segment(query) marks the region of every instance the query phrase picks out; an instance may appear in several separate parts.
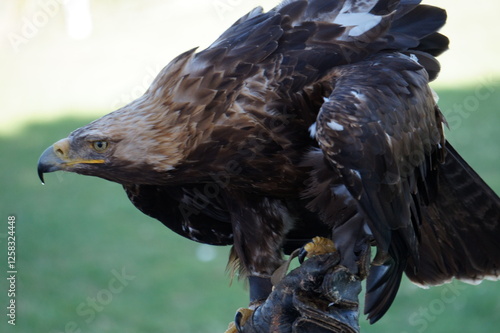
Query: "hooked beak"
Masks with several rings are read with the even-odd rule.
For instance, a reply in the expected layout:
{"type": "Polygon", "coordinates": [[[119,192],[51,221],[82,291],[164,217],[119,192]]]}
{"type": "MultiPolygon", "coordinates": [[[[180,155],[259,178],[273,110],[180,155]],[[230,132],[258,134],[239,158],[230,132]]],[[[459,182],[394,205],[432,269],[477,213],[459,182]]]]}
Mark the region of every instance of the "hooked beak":
{"type": "Polygon", "coordinates": [[[66,161],[67,152],[69,151],[69,139],[66,138],[59,141],[45,150],[40,157],[38,163],[38,175],[43,185],[44,183],[44,173],[54,172],[62,169],[62,167],[66,161]]]}
{"type": "Polygon", "coordinates": [[[95,160],[73,159],[69,157],[70,147],[70,141],[67,137],[57,142],[45,150],[40,157],[38,163],[38,175],[43,185],[44,183],[44,173],[48,173],[60,170],[64,170],[68,167],[77,164],[85,163],[89,164],[104,163],[104,160],[95,160]]]}

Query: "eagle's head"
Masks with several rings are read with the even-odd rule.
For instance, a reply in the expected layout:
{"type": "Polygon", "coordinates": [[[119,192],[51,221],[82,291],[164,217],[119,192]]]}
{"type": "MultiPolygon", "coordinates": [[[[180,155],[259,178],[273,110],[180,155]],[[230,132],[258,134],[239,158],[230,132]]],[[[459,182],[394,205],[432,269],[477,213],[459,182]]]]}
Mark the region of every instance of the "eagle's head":
{"type": "Polygon", "coordinates": [[[170,112],[166,106],[158,105],[151,101],[149,96],[145,95],[142,99],[137,100],[126,106],[88,124],[74,131],[67,137],[58,141],[44,151],[39,160],[38,167],[38,173],[43,183],[43,174],[60,170],[86,175],[96,176],[123,184],[130,183],[148,183],[148,173],[157,183],[160,174],[164,174],[173,169],[183,157],[183,136],[187,133],[176,120],[175,112],[170,112]],[[170,118],[170,121],[164,122],[164,118],[170,118]]]}
{"type": "Polygon", "coordinates": [[[196,90],[191,81],[183,72],[194,54],[193,49],[176,58],[160,72],[144,95],[127,105],[74,131],[67,137],[57,142],[45,150],[39,159],[38,173],[43,183],[43,174],[60,170],[99,177],[123,184],[156,184],[167,176],[168,172],[174,169],[186,156],[189,147],[199,139],[192,119],[205,105],[194,105],[188,102],[196,90]]]}

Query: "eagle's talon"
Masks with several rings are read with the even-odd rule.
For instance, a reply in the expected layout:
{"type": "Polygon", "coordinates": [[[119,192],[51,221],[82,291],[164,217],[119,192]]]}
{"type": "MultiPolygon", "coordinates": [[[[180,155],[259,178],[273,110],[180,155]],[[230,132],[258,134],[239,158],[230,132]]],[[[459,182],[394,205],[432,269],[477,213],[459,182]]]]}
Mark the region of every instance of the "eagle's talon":
{"type": "Polygon", "coordinates": [[[304,245],[300,250],[298,257],[299,262],[302,264],[305,258],[310,258],[313,256],[330,253],[337,251],[335,245],[333,241],[327,238],[321,237],[314,237],[311,242],[304,245]]]}
{"type": "Polygon", "coordinates": [[[234,322],[238,333],[242,333],[241,321],[243,317],[243,316],[242,312],[238,311],[235,316],[234,322]]]}
{"type": "Polygon", "coordinates": [[[307,256],[308,254],[307,250],[305,250],[305,246],[301,248],[300,249],[298,256],[298,260],[300,264],[302,264],[307,256]]]}
{"type": "Polygon", "coordinates": [[[242,327],[246,322],[252,315],[254,311],[254,310],[247,308],[242,308],[238,309],[235,315],[234,321],[230,323],[228,329],[224,332],[227,333],[242,333],[243,331],[242,327]]]}

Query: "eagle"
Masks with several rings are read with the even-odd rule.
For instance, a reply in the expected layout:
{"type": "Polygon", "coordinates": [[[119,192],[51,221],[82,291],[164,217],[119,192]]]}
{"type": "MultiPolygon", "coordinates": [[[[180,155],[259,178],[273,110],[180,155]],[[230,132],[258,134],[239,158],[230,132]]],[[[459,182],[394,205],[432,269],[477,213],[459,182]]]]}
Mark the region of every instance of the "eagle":
{"type": "Polygon", "coordinates": [[[158,220],[178,234],[197,242],[215,245],[232,245],[229,264],[236,272],[248,279],[251,301],[255,304],[266,299],[272,288],[270,277],[284,263],[284,256],[316,236],[332,239],[341,258],[340,264],[367,280],[365,312],[372,323],[381,318],[394,300],[403,274],[418,285],[438,285],[455,278],[471,282],[497,278],[500,274],[500,199],[459,155],[445,138],[443,132],[446,122],[437,104],[437,96],[428,84],[438,76],[440,66],[435,57],[448,49],[448,39],[437,31],[446,23],[446,11],[433,6],[420,4],[418,0],[285,0],[267,12],[258,7],[239,19],[206,49],[199,51],[195,48],[179,55],[163,68],[142,97],[74,131],[45,150],[38,161],[38,173],[43,183],[43,174],[60,170],[102,178],[122,185],[132,203],[142,212],[158,220]],[[369,256],[372,247],[377,254],[369,256]]]}

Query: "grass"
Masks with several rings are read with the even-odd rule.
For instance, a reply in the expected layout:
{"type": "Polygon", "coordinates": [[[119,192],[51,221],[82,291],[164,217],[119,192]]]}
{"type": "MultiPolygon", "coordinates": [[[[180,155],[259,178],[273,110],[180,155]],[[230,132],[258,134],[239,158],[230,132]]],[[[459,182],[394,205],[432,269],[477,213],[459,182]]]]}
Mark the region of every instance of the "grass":
{"type": "MultiPolygon", "coordinates": [[[[122,332],[223,332],[238,307],[246,305],[247,297],[242,283],[235,282],[230,286],[229,279],[224,272],[228,248],[216,248],[215,259],[207,262],[199,260],[197,255],[200,245],[177,236],[158,222],[143,215],[131,205],[119,185],[98,179],[70,174],[50,174],[46,176],[47,185],[41,186],[36,174],[36,161],[44,148],[92,119],[71,119],[65,118],[51,123],[30,125],[17,134],[0,137],[0,153],[3,161],[0,167],[1,246],[4,254],[7,216],[16,215],[17,263],[17,321],[15,327],[7,325],[4,312],[7,302],[5,278],[0,279],[0,303],[3,307],[0,332],[122,332]]],[[[487,281],[478,286],[471,286],[458,282],[424,291],[404,281],[395,303],[385,317],[373,327],[361,318],[362,332],[415,332],[496,331],[500,323],[500,283],[487,281]]],[[[442,110],[453,120],[449,137],[459,151],[496,191],[500,193],[500,176],[498,172],[500,132],[499,94],[500,82],[494,82],[484,87],[493,92],[486,98],[477,98],[479,85],[454,91],[440,90],[442,110]],[[460,105],[468,112],[458,112],[460,105]]],[[[2,253],[0,263],[5,277],[6,256],[2,253]]]]}
{"type": "MultiPolygon", "coordinates": [[[[243,287],[236,283],[229,288],[229,279],[224,273],[227,254],[227,248],[217,248],[215,260],[206,263],[195,258],[199,246],[172,233],[160,223],[145,216],[131,205],[119,185],[92,178],[69,174],[51,174],[46,177],[47,185],[42,186],[36,176],[35,165],[42,148],[88,121],[67,119],[47,125],[32,125],[19,135],[0,139],[1,155],[10,157],[10,163],[2,163],[1,200],[3,219],[12,214],[17,216],[18,315],[16,328],[7,327],[2,313],[0,332],[73,332],[71,324],[85,332],[192,332],[223,331],[233,317],[236,308],[245,305],[247,297],[243,287]],[[127,285],[114,282],[110,285],[115,276],[114,271],[120,273],[130,277],[127,285]],[[109,299],[109,290],[122,289],[109,299]],[[89,297],[101,302],[95,308],[89,297]]],[[[1,279],[1,304],[6,304],[5,279],[1,279]]],[[[6,267],[4,254],[0,267],[6,267]]],[[[7,231],[5,222],[3,232],[7,231]]]]}

